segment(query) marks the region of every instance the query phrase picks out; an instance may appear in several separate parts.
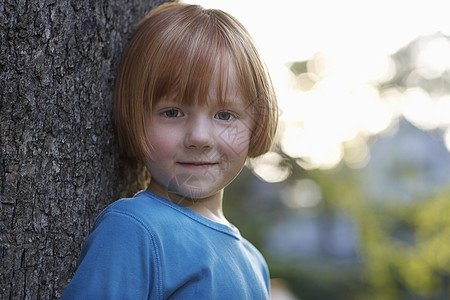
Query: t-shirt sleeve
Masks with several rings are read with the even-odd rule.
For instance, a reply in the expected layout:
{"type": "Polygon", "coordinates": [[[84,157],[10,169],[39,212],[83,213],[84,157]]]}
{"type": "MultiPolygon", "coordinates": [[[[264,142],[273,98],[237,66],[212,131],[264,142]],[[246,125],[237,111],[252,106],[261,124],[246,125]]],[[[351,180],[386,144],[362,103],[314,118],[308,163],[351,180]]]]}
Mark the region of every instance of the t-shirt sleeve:
{"type": "Polygon", "coordinates": [[[147,299],[158,294],[157,274],[158,264],[158,257],[153,238],[148,229],[136,218],[121,212],[112,211],[100,215],[90,235],[83,246],[77,271],[63,295],[62,299],[147,299]]]}
{"type": "Polygon", "coordinates": [[[258,271],[258,274],[261,274],[262,278],[263,279],[267,290],[269,294],[270,292],[270,276],[268,267],[266,262],[263,256],[255,246],[254,246],[248,241],[244,239],[243,242],[246,247],[251,254],[253,254],[249,258],[254,267],[254,269],[258,271]]]}

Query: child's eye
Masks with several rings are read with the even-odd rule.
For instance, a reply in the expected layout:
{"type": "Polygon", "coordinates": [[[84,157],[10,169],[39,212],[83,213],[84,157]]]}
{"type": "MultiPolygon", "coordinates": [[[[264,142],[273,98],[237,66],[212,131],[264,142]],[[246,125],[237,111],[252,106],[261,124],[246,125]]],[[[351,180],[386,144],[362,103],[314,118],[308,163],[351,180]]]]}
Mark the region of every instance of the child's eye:
{"type": "Polygon", "coordinates": [[[177,109],[169,109],[165,111],[161,114],[165,117],[170,118],[174,118],[183,116],[182,112],[177,109]]]}
{"type": "Polygon", "coordinates": [[[227,120],[227,121],[233,118],[236,118],[234,117],[236,116],[231,113],[227,111],[222,111],[218,112],[215,116],[215,118],[222,120],[227,120]]]}

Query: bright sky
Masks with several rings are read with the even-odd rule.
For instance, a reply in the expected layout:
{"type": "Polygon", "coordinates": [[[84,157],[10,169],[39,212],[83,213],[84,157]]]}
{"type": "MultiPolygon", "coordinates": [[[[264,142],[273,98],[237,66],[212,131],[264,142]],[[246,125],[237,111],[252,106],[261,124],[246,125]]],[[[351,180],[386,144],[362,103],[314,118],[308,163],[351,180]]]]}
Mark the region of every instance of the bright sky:
{"type": "MultiPolygon", "coordinates": [[[[394,127],[397,115],[402,114],[415,125],[425,130],[439,128],[446,132],[443,138],[450,150],[450,106],[450,96],[439,99],[431,99],[429,95],[418,87],[402,92],[394,90],[380,96],[376,88],[376,80],[389,79],[396,70],[388,56],[420,35],[426,35],[440,32],[450,36],[450,23],[448,19],[448,0],[409,1],[403,0],[340,0],[289,1],[193,0],[184,2],[201,5],[208,8],[219,8],[232,14],[246,26],[256,42],[267,64],[276,88],[281,112],[280,144],[286,153],[297,158],[300,165],[305,168],[334,168],[343,158],[351,167],[363,167],[370,157],[366,142],[368,137],[394,127]],[[311,60],[307,70],[312,69],[320,78],[306,74],[296,78],[288,69],[290,62],[311,60]],[[299,88],[302,82],[313,88],[299,88]]],[[[450,69],[450,43],[444,38],[424,46],[416,64],[422,67],[425,76],[437,77],[446,69],[450,69]]],[[[280,181],[287,176],[284,169],[276,176],[271,169],[271,179],[267,171],[261,171],[261,177],[267,176],[268,181],[280,181]]],[[[260,169],[268,170],[267,161],[277,161],[272,159],[261,159],[260,169]]],[[[258,163],[254,169],[258,174],[258,163]]]]}

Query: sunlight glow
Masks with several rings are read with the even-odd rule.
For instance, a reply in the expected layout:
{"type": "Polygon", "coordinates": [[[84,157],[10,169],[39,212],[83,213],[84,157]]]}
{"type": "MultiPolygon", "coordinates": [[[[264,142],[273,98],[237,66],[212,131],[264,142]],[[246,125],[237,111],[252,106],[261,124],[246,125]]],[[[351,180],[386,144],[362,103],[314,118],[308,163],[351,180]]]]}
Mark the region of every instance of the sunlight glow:
{"type": "Polygon", "coordinates": [[[450,95],[446,95],[446,96],[440,98],[437,102],[436,106],[438,123],[440,124],[441,128],[450,128],[450,95]]]}
{"type": "MultiPolygon", "coordinates": [[[[378,91],[372,85],[365,83],[356,83],[342,72],[338,72],[335,76],[330,73],[322,80],[316,83],[310,92],[291,92],[289,96],[290,100],[280,104],[287,113],[280,115],[284,125],[281,131],[281,147],[285,153],[295,158],[301,158],[311,166],[323,168],[333,168],[342,160],[344,151],[343,143],[351,141],[361,135],[366,136],[377,134],[388,128],[393,118],[392,108],[380,98],[378,91]]],[[[322,72],[321,76],[325,76],[322,72]]],[[[359,164],[351,164],[355,166],[359,164]]]]}
{"type": "Polygon", "coordinates": [[[438,77],[442,75],[446,70],[450,69],[450,43],[447,39],[443,38],[436,38],[431,40],[425,45],[421,48],[416,60],[416,64],[418,69],[419,74],[425,78],[429,79],[433,79],[438,77]]]}
{"type": "Polygon", "coordinates": [[[284,204],[291,208],[296,209],[313,207],[319,204],[323,197],[322,192],[320,187],[317,183],[310,179],[302,179],[294,182],[289,188],[282,190],[282,199],[284,204]]]}
{"type": "Polygon", "coordinates": [[[401,106],[403,114],[410,122],[419,128],[426,130],[431,130],[437,128],[438,124],[437,113],[436,106],[437,108],[436,102],[432,99],[430,97],[427,92],[420,88],[416,87],[407,89],[403,94],[403,98],[401,101],[401,106]]]}
{"type": "Polygon", "coordinates": [[[365,138],[361,137],[354,139],[345,145],[345,149],[344,160],[346,164],[355,169],[364,167],[369,162],[370,156],[370,151],[369,147],[365,138]]]}
{"type": "Polygon", "coordinates": [[[283,166],[283,158],[278,153],[274,152],[270,152],[251,160],[249,163],[255,174],[263,180],[271,183],[284,181],[290,174],[290,170],[287,166],[283,166]]]}

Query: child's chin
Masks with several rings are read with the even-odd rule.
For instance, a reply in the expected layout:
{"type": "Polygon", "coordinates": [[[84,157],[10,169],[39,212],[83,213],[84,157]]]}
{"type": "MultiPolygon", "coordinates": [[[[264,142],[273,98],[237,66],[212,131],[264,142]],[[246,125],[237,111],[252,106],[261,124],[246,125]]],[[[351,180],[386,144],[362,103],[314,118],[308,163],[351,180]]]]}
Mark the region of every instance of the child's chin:
{"type": "Polygon", "coordinates": [[[178,174],[171,179],[167,185],[169,190],[168,195],[169,199],[173,201],[186,200],[199,200],[209,197],[213,192],[210,186],[209,182],[205,182],[206,180],[191,173],[181,173],[183,174],[178,174]]]}

